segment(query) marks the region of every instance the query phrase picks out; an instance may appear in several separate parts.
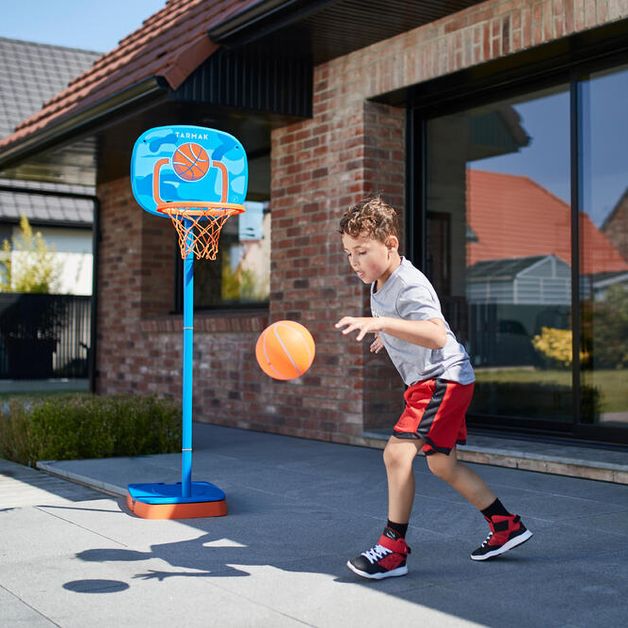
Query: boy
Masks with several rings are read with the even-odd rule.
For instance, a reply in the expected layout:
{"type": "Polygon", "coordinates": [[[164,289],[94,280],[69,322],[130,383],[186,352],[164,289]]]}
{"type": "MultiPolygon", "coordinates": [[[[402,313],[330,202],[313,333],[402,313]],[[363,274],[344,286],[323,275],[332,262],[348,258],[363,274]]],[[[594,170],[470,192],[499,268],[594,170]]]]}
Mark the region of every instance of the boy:
{"type": "Polygon", "coordinates": [[[458,342],[443,317],[437,295],[427,278],[407,260],[399,255],[399,231],[396,211],[379,197],[371,197],[357,204],[345,212],[340,222],[343,247],[352,269],[365,284],[370,284],[372,317],[344,317],[335,325],[346,335],[357,330],[356,340],[361,341],[368,333],[376,336],[369,349],[376,353],[385,348],[408,388],[404,395],[406,405],[384,450],[388,489],[388,521],[381,536],[373,548],[348,561],[347,567],[362,577],[376,579],[405,575],[408,571],[406,561],[410,550],[405,540],[415,492],[413,460],[420,451],[424,452],[430,472],[446,482],[480,511],[488,522],[490,533],[482,545],[471,553],[472,560],[484,560],[495,557],[523,543],[532,536],[518,516],[508,512],[481,478],[469,468],[457,461],[455,446],[466,441],[465,413],[471,401],[475,378],[467,353],[458,342]]]}

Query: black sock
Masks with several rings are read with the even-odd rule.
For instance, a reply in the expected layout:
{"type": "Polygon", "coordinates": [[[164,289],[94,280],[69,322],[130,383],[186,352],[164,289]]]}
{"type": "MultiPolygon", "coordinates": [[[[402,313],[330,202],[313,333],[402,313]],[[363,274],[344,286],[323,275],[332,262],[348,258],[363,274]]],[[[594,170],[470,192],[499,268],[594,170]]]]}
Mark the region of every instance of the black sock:
{"type": "Polygon", "coordinates": [[[397,534],[399,538],[405,538],[407,531],[408,527],[408,523],[404,523],[406,524],[392,522],[392,521],[388,519],[386,527],[392,530],[397,534]]]}
{"type": "Polygon", "coordinates": [[[499,499],[495,499],[495,501],[486,508],[480,511],[486,518],[490,519],[494,516],[509,516],[512,514],[507,511],[499,499]]]}

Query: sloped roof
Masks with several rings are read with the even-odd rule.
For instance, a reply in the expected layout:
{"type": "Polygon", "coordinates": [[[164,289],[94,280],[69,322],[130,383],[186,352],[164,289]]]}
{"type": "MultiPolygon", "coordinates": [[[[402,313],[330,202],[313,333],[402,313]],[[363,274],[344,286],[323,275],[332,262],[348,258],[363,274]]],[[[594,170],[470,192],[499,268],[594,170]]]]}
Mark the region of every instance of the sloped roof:
{"type": "Polygon", "coordinates": [[[49,100],[42,109],[22,122],[14,133],[0,141],[0,150],[9,146],[61,119],[86,110],[151,78],[160,77],[173,89],[177,88],[195,69],[217,49],[217,45],[211,42],[207,33],[208,29],[237,12],[244,10],[260,0],[169,0],[164,8],[145,20],[140,28],[123,39],[114,50],[101,56],[93,66],[74,80],[62,91],[49,100]]]}
{"type": "Polygon", "coordinates": [[[46,184],[40,183],[21,186],[14,184],[19,181],[10,181],[11,187],[4,187],[3,183],[9,180],[0,179],[0,221],[18,222],[22,216],[26,216],[32,224],[67,225],[89,228],[93,223],[94,200],[85,194],[85,190],[74,186],[46,184]]]}
{"type": "MultiPolygon", "coordinates": [[[[11,133],[20,121],[38,111],[44,103],[62,89],[79,74],[91,66],[101,53],[5,38],[0,38],[0,136],[11,133]]],[[[93,188],[0,178],[0,220],[17,222],[23,214],[33,223],[63,224],[88,227],[92,224],[94,204],[90,196],[94,195],[93,188]]]]}
{"type": "Polygon", "coordinates": [[[0,138],[10,134],[20,122],[40,110],[44,103],[68,85],[71,81],[88,68],[100,57],[101,53],[5,38],[0,38],[0,138]]]}
{"type": "Polygon", "coordinates": [[[553,256],[529,256],[531,257],[507,258],[481,261],[476,263],[467,269],[466,277],[468,281],[480,280],[503,281],[512,281],[523,271],[535,264],[553,256]]]}
{"type": "MultiPolygon", "coordinates": [[[[567,264],[571,263],[571,237],[570,206],[529,177],[467,169],[467,192],[468,222],[478,240],[467,244],[467,267],[482,261],[523,257],[555,255],[567,264]]],[[[583,272],[587,274],[628,270],[628,264],[610,241],[593,223],[587,214],[580,213],[582,243],[585,252],[582,256],[583,272]]]]}

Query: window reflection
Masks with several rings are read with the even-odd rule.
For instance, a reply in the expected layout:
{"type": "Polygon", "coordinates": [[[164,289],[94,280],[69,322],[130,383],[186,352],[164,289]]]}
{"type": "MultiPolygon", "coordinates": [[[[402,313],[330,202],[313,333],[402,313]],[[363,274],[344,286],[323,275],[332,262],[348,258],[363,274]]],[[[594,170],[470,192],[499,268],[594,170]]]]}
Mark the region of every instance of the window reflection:
{"type": "Polygon", "coordinates": [[[581,133],[583,162],[581,168],[583,214],[580,219],[582,328],[581,340],[586,356],[582,363],[582,381],[597,392],[600,412],[582,416],[585,421],[628,426],[628,157],[625,150],[628,145],[628,129],[625,118],[628,107],[628,66],[610,72],[595,74],[580,84],[582,111],[581,133]]]}
{"type": "MultiPolygon", "coordinates": [[[[268,153],[249,160],[249,184],[244,213],[231,217],[222,228],[216,260],[194,263],[194,296],[195,308],[200,309],[240,307],[244,308],[266,306],[268,302],[270,293],[271,210],[269,201],[270,189],[270,161],[268,153]]],[[[182,264],[179,259],[179,276],[178,283],[181,283],[182,264]]]]}
{"type": "Polygon", "coordinates": [[[478,379],[472,413],[480,414],[573,421],[571,377],[571,296],[569,94],[566,86],[428,121],[427,251],[428,271],[436,280],[452,325],[468,346],[478,379]],[[434,228],[447,223],[452,251],[467,251],[465,256],[455,253],[444,270],[442,260],[442,234],[434,228]],[[449,215],[449,221],[436,220],[437,216],[449,215]]]}
{"type": "Polygon", "coordinates": [[[268,302],[270,290],[270,230],[271,220],[268,202],[245,202],[246,212],[230,219],[222,229],[219,251],[215,261],[195,265],[195,304],[198,308],[237,305],[258,305],[268,302]]]}

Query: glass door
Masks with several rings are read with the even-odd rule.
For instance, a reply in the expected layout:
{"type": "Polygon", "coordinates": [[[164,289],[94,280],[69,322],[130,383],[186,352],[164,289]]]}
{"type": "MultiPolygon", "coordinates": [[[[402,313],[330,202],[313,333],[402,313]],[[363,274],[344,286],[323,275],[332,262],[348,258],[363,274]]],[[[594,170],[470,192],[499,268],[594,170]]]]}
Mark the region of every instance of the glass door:
{"type": "Polygon", "coordinates": [[[425,270],[439,292],[450,324],[467,347],[476,371],[477,387],[470,413],[476,417],[510,417],[520,423],[541,421],[559,430],[572,430],[575,415],[572,388],[572,372],[570,102],[569,84],[426,120],[425,235],[425,270]]]}
{"type": "Polygon", "coordinates": [[[583,407],[581,422],[605,427],[628,428],[628,126],[625,121],[628,110],[628,65],[610,71],[595,73],[579,83],[581,155],[580,178],[581,183],[579,225],[581,324],[581,372],[582,390],[594,397],[595,403],[583,407]]]}

